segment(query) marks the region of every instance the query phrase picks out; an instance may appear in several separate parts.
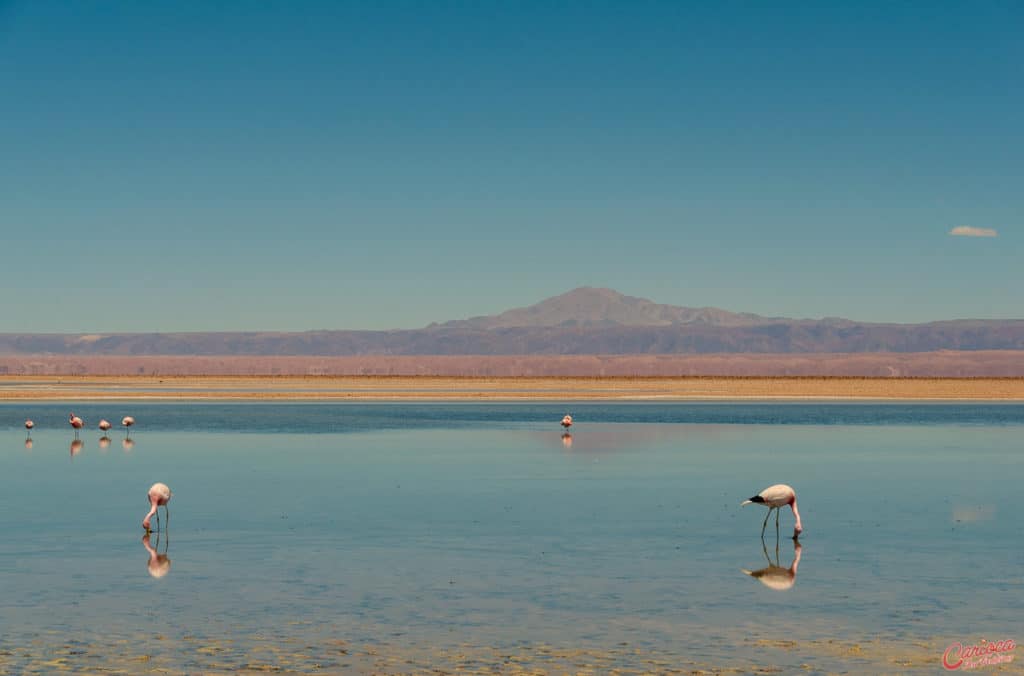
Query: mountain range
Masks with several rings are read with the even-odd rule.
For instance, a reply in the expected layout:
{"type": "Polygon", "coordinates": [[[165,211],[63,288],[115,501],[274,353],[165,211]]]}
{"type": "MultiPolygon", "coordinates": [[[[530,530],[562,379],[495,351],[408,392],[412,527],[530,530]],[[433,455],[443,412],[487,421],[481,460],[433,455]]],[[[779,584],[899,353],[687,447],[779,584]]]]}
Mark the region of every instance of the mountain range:
{"type": "Polygon", "coordinates": [[[898,352],[928,352],[940,350],[1024,350],[1024,320],[952,320],[919,324],[867,323],[838,318],[793,319],[732,312],[710,307],[695,308],[666,305],[600,288],[582,287],[527,307],[513,309],[494,315],[437,323],[418,329],[380,331],[328,330],[298,332],[224,332],[64,334],[0,334],[0,355],[249,355],[253,356],[444,355],[523,355],[771,353],[776,354],[898,352]]]}

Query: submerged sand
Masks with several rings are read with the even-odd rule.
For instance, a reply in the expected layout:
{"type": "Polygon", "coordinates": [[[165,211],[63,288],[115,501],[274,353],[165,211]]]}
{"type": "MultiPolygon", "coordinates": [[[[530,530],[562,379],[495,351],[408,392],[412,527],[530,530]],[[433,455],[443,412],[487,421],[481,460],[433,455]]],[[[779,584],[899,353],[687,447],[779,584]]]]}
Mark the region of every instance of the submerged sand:
{"type": "MultiPolygon", "coordinates": [[[[28,640],[0,640],[0,670],[4,673],[43,674],[64,673],[144,674],[200,673],[205,674],[387,674],[391,675],[496,674],[544,675],[553,674],[615,674],[622,675],[661,674],[780,674],[784,673],[855,674],[940,673],[942,653],[954,639],[940,638],[890,640],[874,637],[824,639],[752,629],[724,631],[719,640],[710,640],[702,649],[657,647],[623,642],[607,645],[566,646],[553,643],[516,642],[510,645],[486,645],[462,641],[372,640],[303,636],[298,626],[299,633],[277,631],[228,638],[186,634],[177,637],[155,632],[89,639],[63,637],[55,630],[28,640]]],[[[1015,650],[1005,654],[1004,663],[984,666],[984,673],[1007,673],[1020,671],[1015,650]]],[[[309,625],[310,634],[320,633],[309,625]]]]}
{"type": "Polygon", "coordinates": [[[203,400],[292,400],[296,401],[351,400],[463,401],[486,400],[546,400],[550,401],[764,399],[969,400],[1024,400],[1024,378],[887,378],[827,377],[447,377],[423,376],[67,376],[0,376],[0,400],[108,400],[112,399],[203,400]]]}

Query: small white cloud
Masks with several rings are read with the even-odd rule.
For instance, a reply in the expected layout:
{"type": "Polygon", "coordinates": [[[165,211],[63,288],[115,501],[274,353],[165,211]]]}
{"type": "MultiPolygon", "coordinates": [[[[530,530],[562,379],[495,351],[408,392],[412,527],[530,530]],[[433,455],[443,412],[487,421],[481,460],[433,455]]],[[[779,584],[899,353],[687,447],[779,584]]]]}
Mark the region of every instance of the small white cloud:
{"type": "Polygon", "coordinates": [[[997,237],[998,233],[995,229],[989,228],[982,228],[970,226],[958,226],[953,228],[949,231],[949,235],[955,236],[974,237],[997,237]]]}

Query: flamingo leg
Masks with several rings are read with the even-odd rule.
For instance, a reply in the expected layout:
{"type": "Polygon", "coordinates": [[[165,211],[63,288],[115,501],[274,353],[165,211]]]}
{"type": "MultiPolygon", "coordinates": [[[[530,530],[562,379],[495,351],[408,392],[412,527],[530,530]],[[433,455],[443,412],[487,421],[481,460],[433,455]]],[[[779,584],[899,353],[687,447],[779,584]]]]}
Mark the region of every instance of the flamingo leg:
{"type": "Polygon", "coordinates": [[[165,509],[165,526],[169,532],[169,510],[166,504],[164,505],[165,509]]]}
{"type": "Polygon", "coordinates": [[[768,511],[764,520],[761,533],[763,539],[764,531],[765,531],[768,520],[772,512],[773,508],[769,507],[768,511]]]}

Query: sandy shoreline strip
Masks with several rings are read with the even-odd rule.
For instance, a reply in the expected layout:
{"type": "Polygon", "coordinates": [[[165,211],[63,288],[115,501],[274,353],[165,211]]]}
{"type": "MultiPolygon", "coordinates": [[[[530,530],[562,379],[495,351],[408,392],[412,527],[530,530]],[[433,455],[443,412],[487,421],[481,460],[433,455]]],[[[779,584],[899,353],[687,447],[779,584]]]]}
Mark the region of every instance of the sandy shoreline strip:
{"type": "Polygon", "coordinates": [[[137,400],[344,401],[348,400],[411,401],[602,401],[743,400],[860,399],[869,400],[981,400],[1024,401],[1024,378],[861,378],[839,377],[463,377],[401,376],[0,376],[0,401],[51,400],[137,400]]]}

